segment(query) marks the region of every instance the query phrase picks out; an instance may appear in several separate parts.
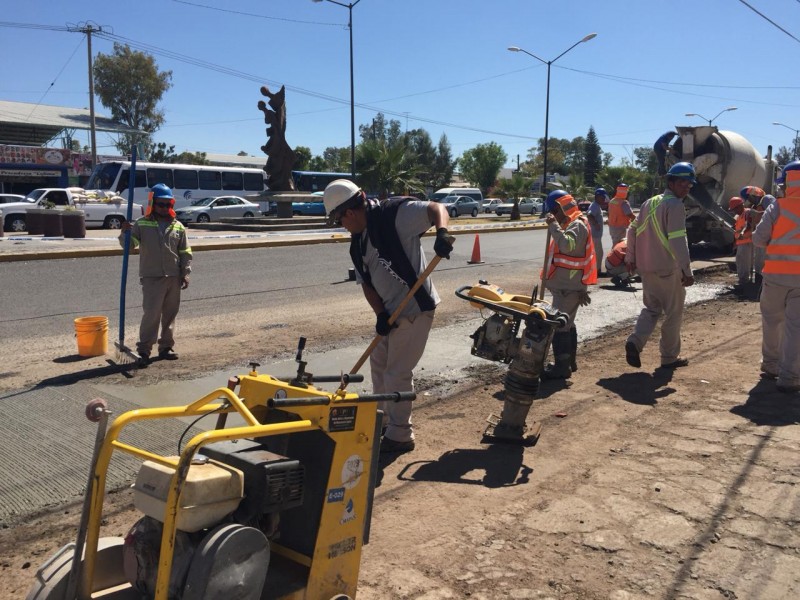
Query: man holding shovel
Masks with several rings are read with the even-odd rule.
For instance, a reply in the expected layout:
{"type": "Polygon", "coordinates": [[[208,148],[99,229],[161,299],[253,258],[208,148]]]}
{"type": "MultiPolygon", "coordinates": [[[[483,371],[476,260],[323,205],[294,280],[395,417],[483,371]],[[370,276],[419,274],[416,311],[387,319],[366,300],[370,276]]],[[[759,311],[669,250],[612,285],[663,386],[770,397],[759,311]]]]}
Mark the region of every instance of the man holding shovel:
{"type": "MultiPolygon", "coordinates": [[[[449,222],[448,214],[441,204],[406,197],[368,202],[363,191],[351,181],[339,178],[326,187],[323,200],[328,218],[333,224],[342,226],[351,233],[350,255],[365,297],[376,316],[376,333],[381,337],[369,357],[374,393],[413,391],[413,370],[422,356],[433,321],[434,311],[440,299],[431,281],[427,279],[402,307],[427,265],[420,238],[433,225],[436,229],[435,251],[438,257],[449,259],[452,243],[446,228],[449,222]],[[391,324],[390,317],[400,307],[400,312],[391,324]]],[[[381,452],[408,452],[415,448],[414,434],[411,421],[411,401],[382,403],[386,428],[381,443],[381,452]]]]}

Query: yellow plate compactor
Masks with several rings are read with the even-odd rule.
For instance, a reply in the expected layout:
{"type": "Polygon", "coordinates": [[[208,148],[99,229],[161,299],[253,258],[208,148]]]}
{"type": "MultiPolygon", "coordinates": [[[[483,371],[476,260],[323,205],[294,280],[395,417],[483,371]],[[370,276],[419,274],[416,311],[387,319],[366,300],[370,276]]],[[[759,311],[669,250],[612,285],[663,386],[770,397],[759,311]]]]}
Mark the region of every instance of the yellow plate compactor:
{"type": "Polygon", "coordinates": [[[250,600],[271,599],[340,600],[355,598],[362,546],[367,543],[378,462],[380,427],[378,401],[414,400],[414,393],[359,395],[343,391],[349,381],[364,380],[360,375],[314,377],[306,371],[301,357],[305,339],[300,340],[297,375],[287,381],[256,373],[257,362],[249,374],[232,378],[227,385],[186,406],[139,409],[122,414],[107,427],[108,411],[103,400],[91,401],[86,416],[99,423],[94,455],[77,541],[62,548],[41,567],[27,600],[87,600],[92,597],[119,600],[250,600]],[[143,514],[124,538],[100,536],[107,471],[113,453],[129,454],[143,461],[133,486],[135,508],[143,514]],[[137,446],[126,435],[132,423],[216,414],[216,428],[194,435],[176,456],[162,456],[137,446]],[[339,382],[339,390],[329,394],[311,383],[339,382]],[[227,424],[227,415],[237,414],[236,423],[227,424]]]}

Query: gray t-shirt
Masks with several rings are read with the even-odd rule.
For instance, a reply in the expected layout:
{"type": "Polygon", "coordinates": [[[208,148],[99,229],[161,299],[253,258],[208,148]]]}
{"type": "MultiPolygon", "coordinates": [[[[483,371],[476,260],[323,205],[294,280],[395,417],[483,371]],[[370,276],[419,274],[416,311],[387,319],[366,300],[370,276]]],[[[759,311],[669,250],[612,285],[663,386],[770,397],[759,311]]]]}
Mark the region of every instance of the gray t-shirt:
{"type": "Polygon", "coordinates": [[[603,225],[604,219],[601,206],[594,200],[590,205],[586,213],[594,218],[589,220],[591,228],[591,233],[592,237],[601,237],[603,233],[603,225]]]}
{"type": "MultiPolygon", "coordinates": [[[[395,221],[395,226],[404,251],[418,275],[426,269],[427,263],[421,244],[420,235],[429,229],[432,224],[427,212],[428,202],[422,201],[408,201],[399,207],[395,221]]],[[[392,314],[409,291],[409,286],[392,270],[390,265],[379,259],[377,251],[370,242],[365,231],[361,238],[366,240],[366,251],[364,257],[364,268],[370,274],[372,285],[381,297],[388,312],[392,314]]],[[[403,311],[401,316],[411,316],[421,312],[416,300],[412,298],[403,311]]],[[[424,287],[437,306],[440,302],[440,298],[429,277],[424,283],[424,287]]]]}

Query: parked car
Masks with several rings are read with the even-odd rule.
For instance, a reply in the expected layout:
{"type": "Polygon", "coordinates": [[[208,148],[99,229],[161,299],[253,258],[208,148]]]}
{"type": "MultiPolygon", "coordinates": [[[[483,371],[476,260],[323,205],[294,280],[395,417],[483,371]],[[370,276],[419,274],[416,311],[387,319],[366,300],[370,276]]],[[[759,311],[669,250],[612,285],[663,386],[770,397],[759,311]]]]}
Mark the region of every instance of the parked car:
{"type": "Polygon", "coordinates": [[[202,223],[217,221],[221,218],[225,217],[242,218],[240,217],[251,218],[260,213],[259,205],[248,201],[237,196],[222,196],[214,198],[205,198],[193,201],[190,206],[182,208],[176,210],[176,218],[183,223],[195,222],[202,223]]]}
{"type": "Polygon", "coordinates": [[[477,216],[480,209],[480,204],[475,200],[466,196],[446,196],[439,201],[446,209],[451,217],[454,217],[466,214],[470,214],[474,217],[477,216]]]}
{"type": "Polygon", "coordinates": [[[0,194],[0,204],[9,203],[21,202],[25,201],[25,196],[21,195],[13,194],[0,194]]]}
{"type": "MultiPolygon", "coordinates": [[[[524,198],[519,201],[519,210],[520,214],[527,214],[532,215],[539,214],[542,210],[542,201],[531,198],[524,198]]],[[[513,208],[513,201],[497,205],[495,211],[497,215],[510,214],[513,208]]]]}
{"type": "Polygon", "coordinates": [[[585,201],[580,201],[577,203],[577,207],[583,212],[587,212],[591,203],[592,202],[588,201],[583,200],[585,201]]]}
{"type": "Polygon", "coordinates": [[[497,206],[504,203],[506,200],[495,198],[488,198],[484,200],[483,207],[483,212],[487,214],[494,212],[497,206]]]}
{"type": "Polygon", "coordinates": [[[292,202],[292,211],[293,215],[320,216],[325,216],[326,214],[324,204],[321,199],[320,201],[302,202],[292,202]]]}

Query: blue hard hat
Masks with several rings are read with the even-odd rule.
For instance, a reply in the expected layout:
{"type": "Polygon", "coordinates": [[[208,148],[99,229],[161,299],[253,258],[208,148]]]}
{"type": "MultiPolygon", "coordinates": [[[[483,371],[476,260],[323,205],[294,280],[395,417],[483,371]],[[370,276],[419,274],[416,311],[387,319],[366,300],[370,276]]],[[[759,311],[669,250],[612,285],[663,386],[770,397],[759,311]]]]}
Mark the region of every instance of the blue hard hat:
{"type": "Polygon", "coordinates": [[[561,190],[555,190],[550,192],[546,198],[544,204],[544,212],[549,213],[553,211],[556,205],[559,198],[569,195],[567,191],[561,190]]]}
{"type": "Polygon", "coordinates": [[[606,190],[602,187],[599,187],[595,189],[594,194],[595,196],[599,195],[608,196],[608,194],[606,190]]]}
{"type": "Polygon", "coordinates": [[[156,198],[169,199],[173,199],[174,197],[172,190],[165,184],[160,183],[155,185],[151,188],[151,190],[154,199],[156,198]]]}
{"type": "Polygon", "coordinates": [[[781,184],[785,182],[785,176],[787,171],[800,170],[800,160],[796,160],[786,164],[783,168],[780,176],[776,178],[776,183],[781,184]]]}
{"type": "Polygon", "coordinates": [[[667,177],[675,177],[689,179],[692,184],[696,183],[694,166],[688,162],[678,162],[671,167],[667,173],[667,177]]]}

